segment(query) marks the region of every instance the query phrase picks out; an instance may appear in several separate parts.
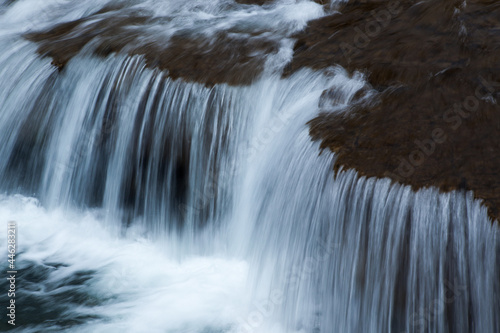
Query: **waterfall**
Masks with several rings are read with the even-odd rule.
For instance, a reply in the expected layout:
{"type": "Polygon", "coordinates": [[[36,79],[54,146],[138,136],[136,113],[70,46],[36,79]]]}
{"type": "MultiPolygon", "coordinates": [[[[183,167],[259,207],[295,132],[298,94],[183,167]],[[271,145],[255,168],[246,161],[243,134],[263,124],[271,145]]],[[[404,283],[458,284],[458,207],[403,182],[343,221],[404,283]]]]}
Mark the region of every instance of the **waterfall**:
{"type": "MultiPolygon", "coordinates": [[[[232,9],[233,0],[185,4],[180,1],[136,1],[139,8],[155,8],[159,12],[194,20],[216,17],[217,29],[228,29],[234,22],[268,27],[282,38],[279,51],[267,58],[263,74],[249,85],[207,84],[172,78],[164,71],[150,67],[142,55],[112,54],[104,58],[93,54],[93,45],[88,45],[60,71],[37,53],[37,45],[21,37],[28,31],[82,17],[103,4],[49,2],[37,6],[30,0],[0,3],[0,87],[0,215],[2,222],[18,222],[18,320],[15,332],[155,332],[244,333],[257,332],[310,333],[327,332],[500,332],[500,233],[489,221],[486,209],[468,192],[441,193],[433,188],[416,191],[386,179],[363,178],[351,169],[333,173],[334,154],[320,153],[319,144],[311,141],[307,122],[318,114],[320,97],[326,88],[336,92],[336,103],[330,112],[342,112],[365,83],[363,74],[350,75],[339,66],[320,71],[304,69],[284,79],[280,72],[290,57],[292,44],[287,36],[303,27],[305,21],[324,14],[319,4],[306,1],[280,1],[267,7],[247,5],[232,9]]],[[[7,258],[7,229],[0,228],[1,258],[7,258]]],[[[0,293],[0,304],[7,302],[6,293],[0,293]]],[[[6,272],[7,260],[0,262],[1,271],[6,272]]],[[[8,290],[6,281],[1,282],[2,290],[8,290]]]]}

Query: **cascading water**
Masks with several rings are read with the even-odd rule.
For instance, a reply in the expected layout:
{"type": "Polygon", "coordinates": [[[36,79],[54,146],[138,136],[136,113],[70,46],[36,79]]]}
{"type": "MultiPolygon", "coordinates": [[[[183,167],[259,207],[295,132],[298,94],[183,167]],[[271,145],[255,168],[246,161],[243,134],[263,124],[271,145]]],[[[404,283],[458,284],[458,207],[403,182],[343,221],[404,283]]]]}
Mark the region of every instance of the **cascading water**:
{"type": "MultiPolygon", "coordinates": [[[[154,1],[134,2],[134,6],[183,19],[163,25],[165,37],[182,22],[188,31],[201,21],[208,37],[213,29],[269,27],[281,41],[279,51],[267,57],[264,74],[249,86],[206,85],[171,79],[164,71],[148,68],[142,56],[111,55],[105,58],[94,56],[90,44],[60,71],[38,55],[36,45],[20,37],[28,31],[79,18],[104,6],[99,3],[4,1],[0,10],[0,102],[0,189],[0,217],[18,222],[18,309],[16,326],[0,326],[22,332],[310,332],[500,332],[500,246],[498,229],[489,223],[486,211],[469,193],[453,192],[445,195],[431,188],[417,192],[389,181],[360,178],[353,170],[332,175],[334,156],[319,153],[319,144],[311,142],[306,123],[316,115],[321,94],[326,88],[337,91],[337,104],[330,112],[341,112],[364,83],[362,76],[349,77],[340,67],[321,71],[303,70],[284,80],[279,73],[290,56],[292,44],[287,37],[310,19],[324,14],[320,5],[306,1],[280,1],[266,7],[237,5],[230,1],[154,1]]],[[[6,229],[0,229],[1,258],[6,258],[6,229]]]]}

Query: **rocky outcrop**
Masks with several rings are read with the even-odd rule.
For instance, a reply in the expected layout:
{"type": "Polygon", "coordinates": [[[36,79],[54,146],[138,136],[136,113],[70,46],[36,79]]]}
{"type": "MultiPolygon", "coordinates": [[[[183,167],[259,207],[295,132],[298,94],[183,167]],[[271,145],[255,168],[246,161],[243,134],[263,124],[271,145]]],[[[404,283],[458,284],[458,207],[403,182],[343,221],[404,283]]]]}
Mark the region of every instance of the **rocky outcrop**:
{"type": "MultiPolygon", "coordinates": [[[[370,86],[362,92],[344,112],[328,113],[328,103],[322,100],[323,112],[309,123],[312,139],[321,141],[321,147],[335,152],[337,156],[335,169],[355,169],[362,175],[373,177],[389,177],[398,182],[411,185],[415,189],[434,185],[444,191],[456,189],[472,190],[477,198],[483,200],[492,219],[500,220],[500,109],[497,103],[500,97],[500,67],[498,61],[500,46],[500,3],[487,0],[462,1],[349,1],[337,13],[311,22],[306,30],[297,35],[294,58],[287,70],[287,75],[305,66],[317,69],[339,64],[352,72],[357,71],[364,72],[370,86]]],[[[324,99],[330,95],[325,91],[324,99]]]]}
{"type": "Polygon", "coordinates": [[[105,57],[115,53],[124,53],[143,56],[148,67],[168,71],[168,75],[173,79],[181,77],[189,81],[201,82],[210,85],[218,83],[227,83],[231,85],[244,85],[249,84],[260,75],[264,67],[265,56],[278,51],[279,41],[268,37],[265,31],[253,31],[250,35],[228,30],[219,32],[209,38],[201,32],[180,30],[162,41],[161,34],[150,32],[152,26],[173,19],[153,17],[152,13],[136,11],[116,10],[122,8],[107,7],[85,18],[57,25],[49,30],[27,33],[25,37],[39,45],[38,52],[44,56],[51,57],[54,65],[61,69],[86,46],[92,44],[91,49],[94,54],[105,57]]]}

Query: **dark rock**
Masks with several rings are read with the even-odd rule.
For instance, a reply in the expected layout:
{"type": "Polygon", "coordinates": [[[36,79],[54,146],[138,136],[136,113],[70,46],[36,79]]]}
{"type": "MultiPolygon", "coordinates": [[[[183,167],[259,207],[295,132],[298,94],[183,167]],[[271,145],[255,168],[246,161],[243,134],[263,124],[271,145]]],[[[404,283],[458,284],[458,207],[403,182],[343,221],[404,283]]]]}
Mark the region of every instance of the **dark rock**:
{"type": "Polygon", "coordinates": [[[88,44],[92,42],[94,54],[105,57],[113,53],[124,52],[130,55],[142,55],[148,67],[167,71],[170,77],[199,82],[211,85],[218,83],[227,83],[231,85],[248,85],[261,74],[264,66],[266,55],[278,52],[279,43],[265,36],[265,32],[253,32],[250,36],[229,31],[220,32],[209,39],[202,34],[180,31],[164,42],[158,40],[156,35],[153,43],[145,43],[143,40],[152,39],[144,27],[162,19],[152,17],[151,13],[119,11],[112,7],[103,9],[85,18],[60,24],[47,31],[32,32],[25,35],[27,39],[39,44],[38,51],[41,55],[51,57],[53,64],[61,69],[88,44]],[[113,15],[107,15],[111,11],[113,15]]]}
{"type": "Polygon", "coordinates": [[[303,67],[319,69],[338,64],[352,71],[366,72],[368,81],[376,90],[375,97],[356,99],[346,112],[328,113],[324,101],[320,102],[323,112],[309,123],[312,139],[321,141],[322,149],[328,148],[338,155],[335,170],[355,168],[361,175],[372,177],[387,177],[416,189],[433,186],[445,191],[460,189],[473,191],[476,198],[482,199],[492,219],[500,220],[500,109],[497,102],[500,97],[500,69],[498,65],[498,56],[500,48],[500,3],[486,0],[466,1],[429,1],[394,3],[392,8],[389,1],[350,1],[341,8],[339,13],[312,21],[306,30],[298,34],[294,57],[285,76],[303,67]]]}

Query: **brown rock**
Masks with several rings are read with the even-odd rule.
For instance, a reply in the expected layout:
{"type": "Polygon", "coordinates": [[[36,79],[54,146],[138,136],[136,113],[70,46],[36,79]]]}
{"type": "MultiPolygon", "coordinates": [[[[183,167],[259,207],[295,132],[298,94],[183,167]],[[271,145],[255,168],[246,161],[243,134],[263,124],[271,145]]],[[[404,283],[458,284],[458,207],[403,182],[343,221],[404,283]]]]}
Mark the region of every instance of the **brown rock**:
{"type": "MultiPolygon", "coordinates": [[[[286,75],[305,66],[317,69],[339,64],[351,71],[361,71],[367,74],[368,81],[377,91],[374,98],[363,99],[366,89],[346,112],[335,113],[324,112],[310,122],[310,132],[313,140],[321,140],[322,149],[328,148],[337,154],[335,170],[351,168],[368,177],[388,177],[417,189],[434,186],[446,191],[457,189],[472,190],[476,198],[483,200],[492,219],[500,220],[500,109],[497,103],[500,97],[500,71],[497,54],[500,49],[500,3],[485,0],[467,1],[465,8],[462,1],[429,1],[397,3],[392,7],[385,1],[350,1],[340,9],[342,14],[336,14],[311,22],[305,31],[297,35],[294,58],[286,75]]],[[[326,105],[323,99],[319,107],[326,105]]]]}
{"type": "Polygon", "coordinates": [[[227,83],[231,85],[244,85],[249,84],[260,75],[263,69],[266,55],[278,52],[278,42],[263,35],[266,31],[254,32],[249,36],[232,31],[220,32],[209,39],[202,34],[181,31],[162,43],[157,36],[149,36],[144,26],[151,25],[162,18],[154,18],[149,13],[120,11],[108,16],[109,11],[115,11],[115,8],[105,8],[88,17],[78,20],[60,24],[47,31],[42,31],[25,34],[26,38],[39,44],[38,52],[53,59],[52,63],[61,69],[88,44],[92,42],[94,53],[100,56],[107,56],[113,53],[124,52],[130,55],[143,55],[148,67],[168,71],[170,77],[199,82],[211,85],[218,83],[227,83]],[[156,42],[143,42],[149,39],[156,42]]]}

